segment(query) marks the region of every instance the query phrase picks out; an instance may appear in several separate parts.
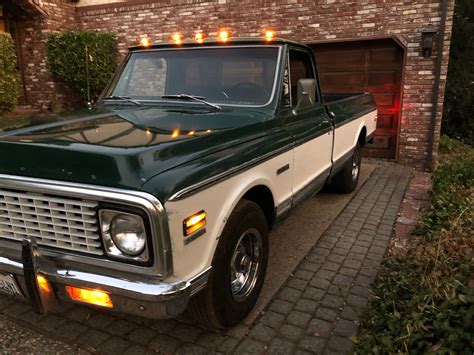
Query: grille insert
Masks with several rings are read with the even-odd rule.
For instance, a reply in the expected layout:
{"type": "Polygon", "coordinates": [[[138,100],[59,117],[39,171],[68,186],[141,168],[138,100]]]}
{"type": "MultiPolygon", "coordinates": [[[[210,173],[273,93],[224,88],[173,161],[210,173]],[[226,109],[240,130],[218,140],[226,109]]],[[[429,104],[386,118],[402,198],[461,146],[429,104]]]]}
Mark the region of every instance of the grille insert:
{"type": "Polygon", "coordinates": [[[0,189],[0,239],[20,241],[29,236],[35,237],[38,245],[97,255],[103,255],[98,228],[98,224],[96,211],[98,203],[94,201],[87,201],[28,192],[20,192],[0,189]]]}

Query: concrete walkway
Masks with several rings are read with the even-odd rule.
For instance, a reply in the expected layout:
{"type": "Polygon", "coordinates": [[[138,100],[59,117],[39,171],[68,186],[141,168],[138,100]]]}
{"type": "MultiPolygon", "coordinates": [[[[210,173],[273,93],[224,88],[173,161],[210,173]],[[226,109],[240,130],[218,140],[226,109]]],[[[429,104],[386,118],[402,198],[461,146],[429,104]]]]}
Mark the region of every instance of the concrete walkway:
{"type": "MultiPolygon", "coordinates": [[[[351,350],[352,344],[349,337],[357,333],[358,312],[366,305],[370,287],[380,268],[410,175],[409,169],[393,164],[381,164],[325,232],[251,326],[242,325],[224,333],[216,333],[194,324],[185,317],[179,320],[156,321],[126,316],[119,316],[72,305],[64,309],[60,313],[41,316],[34,315],[28,305],[0,296],[0,312],[15,321],[49,336],[72,345],[65,353],[77,352],[126,353],[238,353],[343,353],[351,350]]],[[[61,349],[55,348],[54,353],[61,353],[61,349]]]]}

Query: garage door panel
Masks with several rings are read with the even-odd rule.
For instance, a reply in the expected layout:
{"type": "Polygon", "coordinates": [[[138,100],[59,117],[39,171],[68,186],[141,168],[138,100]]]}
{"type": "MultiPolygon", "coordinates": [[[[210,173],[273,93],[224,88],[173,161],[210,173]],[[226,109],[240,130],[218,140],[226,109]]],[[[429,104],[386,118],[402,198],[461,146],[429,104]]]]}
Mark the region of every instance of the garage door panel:
{"type": "Polygon", "coordinates": [[[373,143],[368,145],[365,154],[370,156],[395,158],[400,114],[399,110],[400,106],[401,82],[403,59],[403,50],[391,39],[318,44],[313,45],[323,93],[352,92],[360,92],[367,91],[373,93],[378,110],[378,116],[377,127],[373,143]]]}
{"type": "Polygon", "coordinates": [[[379,106],[387,106],[391,107],[394,105],[395,101],[395,94],[393,93],[387,93],[384,92],[380,93],[373,93],[374,99],[378,107],[379,106]]]}
{"type": "Polygon", "coordinates": [[[360,70],[360,66],[365,62],[365,54],[364,50],[358,49],[357,50],[339,51],[332,51],[318,54],[316,57],[317,64],[321,71],[325,72],[338,71],[342,68],[347,71],[356,71],[360,70]]]}
{"type": "Polygon", "coordinates": [[[345,72],[338,73],[329,73],[321,74],[320,77],[321,85],[323,92],[329,93],[342,92],[361,92],[361,89],[364,85],[364,78],[363,73],[345,72]]]}
{"type": "Polygon", "coordinates": [[[394,87],[396,84],[399,73],[394,71],[374,71],[367,74],[367,82],[368,86],[373,88],[374,90],[381,89],[384,91],[393,91],[397,90],[394,87]]]}
{"type": "Polygon", "coordinates": [[[401,61],[403,57],[399,55],[398,48],[381,48],[379,49],[373,49],[369,50],[369,59],[368,63],[369,67],[376,68],[380,66],[386,68],[391,68],[389,67],[398,68],[401,61]]]}
{"type": "MultiPolygon", "coordinates": [[[[383,114],[379,113],[378,115],[377,124],[377,129],[392,129],[394,128],[394,124],[395,118],[393,114],[383,114]]],[[[380,131],[377,133],[381,133],[380,131]]]]}

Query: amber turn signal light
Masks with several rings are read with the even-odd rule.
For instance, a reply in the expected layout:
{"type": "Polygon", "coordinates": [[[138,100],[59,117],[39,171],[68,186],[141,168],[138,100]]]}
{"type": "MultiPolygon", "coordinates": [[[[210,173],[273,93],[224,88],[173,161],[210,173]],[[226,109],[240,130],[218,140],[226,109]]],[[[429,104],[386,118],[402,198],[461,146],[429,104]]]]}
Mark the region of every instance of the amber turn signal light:
{"type": "Polygon", "coordinates": [[[38,274],[36,277],[37,284],[40,290],[45,291],[43,292],[49,293],[52,291],[51,286],[47,279],[42,275],[38,274]]]}
{"type": "Polygon", "coordinates": [[[188,236],[205,227],[206,223],[207,223],[206,216],[206,212],[203,210],[190,216],[183,221],[183,230],[184,236],[188,236]]]}
{"type": "Polygon", "coordinates": [[[67,291],[72,300],[79,302],[86,303],[102,307],[113,308],[113,304],[108,293],[100,290],[86,289],[70,286],[66,286],[67,291]]]}

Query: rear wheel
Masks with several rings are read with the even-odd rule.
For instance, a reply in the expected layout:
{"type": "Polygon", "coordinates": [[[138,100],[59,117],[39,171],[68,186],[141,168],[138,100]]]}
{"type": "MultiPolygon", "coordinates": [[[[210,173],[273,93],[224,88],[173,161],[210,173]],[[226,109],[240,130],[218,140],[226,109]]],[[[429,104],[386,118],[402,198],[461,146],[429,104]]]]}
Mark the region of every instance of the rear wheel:
{"type": "Polygon", "coordinates": [[[359,143],[358,143],[355,148],[352,156],[350,160],[345,164],[343,168],[333,179],[333,185],[338,192],[343,193],[349,193],[353,192],[356,188],[358,183],[360,173],[361,161],[361,147],[359,143]]]}
{"type": "Polygon", "coordinates": [[[256,203],[245,200],[241,200],[230,217],[225,227],[215,252],[212,271],[205,289],[191,300],[189,310],[192,316],[204,324],[216,328],[228,328],[242,321],[254,307],[264,281],[268,260],[268,227],[263,211],[256,203]]]}

